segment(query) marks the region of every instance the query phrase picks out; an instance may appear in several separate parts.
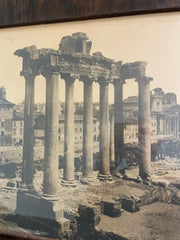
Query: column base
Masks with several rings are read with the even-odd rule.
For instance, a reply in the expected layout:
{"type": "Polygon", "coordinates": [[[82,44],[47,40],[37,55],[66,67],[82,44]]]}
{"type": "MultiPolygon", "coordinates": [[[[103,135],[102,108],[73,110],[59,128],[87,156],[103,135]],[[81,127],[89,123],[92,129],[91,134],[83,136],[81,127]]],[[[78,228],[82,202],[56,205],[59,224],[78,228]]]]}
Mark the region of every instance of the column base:
{"type": "Polygon", "coordinates": [[[112,181],[112,176],[109,174],[98,174],[98,179],[101,181],[112,181]]]}
{"type": "Polygon", "coordinates": [[[92,176],[88,177],[82,176],[81,181],[82,184],[88,185],[95,181],[94,177],[92,176]]]}
{"type": "Polygon", "coordinates": [[[60,202],[56,197],[56,201],[54,198],[51,199],[44,196],[40,196],[23,191],[20,188],[17,193],[17,203],[16,214],[24,216],[35,217],[46,219],[57,220],[63,217],[63,211],[62,202],[60,202]]]}
{"type": "Polygon", "coordinates": [[[77,184],[76,183],[74,180],[63,180],[62,178],[61,184],[62,186],[69,187],[76,187],[77,184]]]}
{"type": "Polygon", "coordinates": [[[43,194],[42,199],[45,199],[49,201],[57,201],[61,198],[59,196],[55,195],[43,194]]]}
{"type": "Polygon", "coordinates": [[[36,193],[36,190],[35,190],[33,185],[32,184],[27,186],[26,184],[21,184],[20,186],[20,190],[24,192],[28,192],[34,194],[36,193]]]}

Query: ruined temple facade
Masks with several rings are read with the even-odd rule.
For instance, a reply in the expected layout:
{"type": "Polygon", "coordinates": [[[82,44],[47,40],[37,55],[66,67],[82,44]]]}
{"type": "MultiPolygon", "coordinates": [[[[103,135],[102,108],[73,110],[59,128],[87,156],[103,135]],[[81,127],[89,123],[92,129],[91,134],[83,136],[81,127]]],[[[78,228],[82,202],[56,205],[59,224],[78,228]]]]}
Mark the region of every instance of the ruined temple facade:
{"type": "Polygon", "coordinates": [[[168,138],[179,139],[180,135],[180,107],[177,103],[177,98],[175,93],[164,93],[161,88],[156,88],[151,91],[151,106],[152,126],[152,133],[155,133],[156,138],[160,140],[162,140],[168,138]]]}
{"type": "Polygon", "coordinates": [[[29,47],[17,50],[15,54],[23,59],[23,64],[21,74],[25,79],[25,94],[24,127],[23,164],[21,189],[19,190],[17,200],[17,211],[21,214],[34,214],[43,217],[56,218],[60,213],[54,214],[54,205],[57,200],[58,162],[58,120],[59,114],[58,110],[59,92],[59,78],[64,79],[65,83],[65,115],[64,138],[64,152],[65,164],[62,185],[67,186],[75,186],[74,175],[74,84],[75,80],[82,81],[84,85],[83,141],[83,178],[91,181],[93,170],[93,136],[92,132],[93,120],[93,102],[92,98],[93,94],[92,82],[98,82],[100,91],[100,131],[99,138],[100,160],[101,164],[98,178],[101,180],[111,180],[110,163],[110,152],[114,155],[116,166],[121,162],[124,144],[123,113],[123,86],[127,79],[135,79],[138,85],[139,92],[138,111],[138,131],[139,145],[141,149],[141,157],[139,167],[139,174],[143,179],[147,179],[151,173],[150,134],[150,127],[151,123],[150,114],[150,83],[153,79],[146,76],[145,71],[147,62],[135,62],[122,64],[122,61],[115,62],[114,60],[105,57],[99,52],[91,54],[91,43],[85,33],[75,33],[70,36],[63,37],[59,45],[59,50],[47,49],[38,49],[34,46],[29,47]],[[43,192],[43,196],[34,197],[33,176],[33,150],[34,138],[33,134],[34,114],[34,85],[35,79],[39,74],[43,75],[46,82],[46,101],[45,124],[45,148],[44,159],[45,157],[43,192]],[[110,84],[114,84],[114,111],[111,115],[111,123],[109,126],[109,117],[108,88],[110,84]],[[28,211],[26,203],[36,205],[36,209],[42,209],[42,200],[46,207],[46,217],[44,212],[39,210],[33,213],[32,208],[28,211]],[[49,206],[49,202],[54,203],[49,206]],[[109,141],[113,139],[114,134],[114,141],[109,141]]]}

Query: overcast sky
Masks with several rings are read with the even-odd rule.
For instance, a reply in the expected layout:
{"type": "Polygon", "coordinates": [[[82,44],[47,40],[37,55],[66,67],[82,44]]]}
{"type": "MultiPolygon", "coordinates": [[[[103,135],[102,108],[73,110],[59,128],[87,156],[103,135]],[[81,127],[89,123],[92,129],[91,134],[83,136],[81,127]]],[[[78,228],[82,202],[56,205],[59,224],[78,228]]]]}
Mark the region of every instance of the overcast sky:
{"type": "MultiPolygon", "coordinates": [[[[91,53],[101,51],[106,57],[125,62],[144,61],[148,61],[147,71],[147,75],[153,77],[154,81],[151,84],[151,88],[160,87],[166,92],[173,92],[177,94],[179,104],[180,102],[180,14],[177,12],[174,13],[156,14],[123,17],[83,21],[64,23],[24,27],[0,29],[0,55],[1,59],[0,70],[0,86],[5,86],[7,90],[7,97],[9,101],[16,103],[21,102],[24,98],[24,78],[19,76],[22,68],[22,59],[13,55],[16,49],[22,48],[35,44],[37,48],[51,48],[58,49],[59,42],[63,36],[71,35],[75,32],[86,32],[92,43],[92,48],[91,53]]],[[[45,81],[43,77],[37,77],[35,88],[35,102],[43,102],[45,98],[45,81]]],[[[137,95],[137,84],[132,80],[128,80],[124,87],[124,98],[133,95],[137,95]]],[[[77,81],[75,82],[75,101],[83,101],[83,84],[77,81]]],[[[93,88],[94,92],[94,101],[99,101],[99,91],[98,84],[94,84],[93,88]]],[[[64,81],[60,79],[60,100],[64,102],[64,81]]],[[[109,102],[113,103],[113,86],[109,87],[109,102]]]]}

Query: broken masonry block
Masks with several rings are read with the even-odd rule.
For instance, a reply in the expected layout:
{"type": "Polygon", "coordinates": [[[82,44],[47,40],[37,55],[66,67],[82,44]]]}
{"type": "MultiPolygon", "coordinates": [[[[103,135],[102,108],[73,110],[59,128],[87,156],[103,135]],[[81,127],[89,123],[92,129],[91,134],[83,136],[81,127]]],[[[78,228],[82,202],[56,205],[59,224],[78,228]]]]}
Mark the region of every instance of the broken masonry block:
{"type": "Polygon", "coordinates": [[[120,201],[116,201],[110,200],[112,201],[102,201],[103,214],[111,217],[117,217],[121,216],[121,212],[122,212],[121,208],[121,204],[120,201]]]}
{"type": "Polygon", "coordinates": [[[101,214],[101,206],[100,204],[96,205],[86,204],[80,204],[78,209],[79,217],[79,221],[84,224],[91,225],[95,226],[96,225],[100,222],[101,216],[100,218],[101,214]]]}
{"type": "Polygon", "coordinates": [[[128,198],[127,197],[123,197],[121,201],[122,201],[122,208],[127,211],[130,212],[135,212],[140,210],[141,200],[142,199],[132,197],[128,198]]]}

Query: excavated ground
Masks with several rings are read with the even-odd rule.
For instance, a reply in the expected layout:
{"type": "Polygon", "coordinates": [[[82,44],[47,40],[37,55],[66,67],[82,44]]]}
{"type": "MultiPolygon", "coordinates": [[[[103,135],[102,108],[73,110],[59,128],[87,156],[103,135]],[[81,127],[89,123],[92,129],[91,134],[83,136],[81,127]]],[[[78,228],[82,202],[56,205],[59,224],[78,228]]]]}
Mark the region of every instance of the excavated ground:
{"type": "MultiPolygon", "coordinates": [[[[74,233],[74,238],[68,238],[71,239],[81,239],[85,240],[94,239],[92,240],[100,239],[105,240],[110,239],[114,240],[118,239],[139,240],[179,240],[180,232],[180,208],[179,204],[180,194],[179,186],[180,180],[180,170],[166,175],[158,176],[153,176],[153,180],[161,182],[166,182],[166,187],[161,187],[153,184],[149,185],[114,177],[112,181],[108,182],[102,182],[96,181],[89,186],[80,184],[75,188],[69,189],[60,188],[61,197],[64,201],[64,207],[76,214],[78,213],[78,203],[86,205],[95,205],[99,202],[114,201],[120,203],[123,198],[131,199],[135,204],[138,203],[139,211],[133,210],[132,212],[127,209],[122,210],[121,216],[113,217],[107,216],[102,212],[100,215],[101,220],[94,225],[97,225],[83,231],[95,232],[88,237],[81,236],[78,232],[74,233]],[[176,183],[173,186],[172,182],[176,183]]],[[[0,220],[0,229],[8,229],[9,231],[14,230],[21,232],[32,233],[36,235],[46,234],[17,227],[17,225],[11,222],[6,222],[0,220]]],[[[133,169],[127,172],[128,176],[134,178],[137,174],[136,169],[133,169]]],[[[122,208],[127,208],[123,206],[122,208]]]]}

